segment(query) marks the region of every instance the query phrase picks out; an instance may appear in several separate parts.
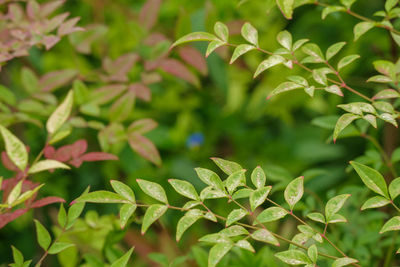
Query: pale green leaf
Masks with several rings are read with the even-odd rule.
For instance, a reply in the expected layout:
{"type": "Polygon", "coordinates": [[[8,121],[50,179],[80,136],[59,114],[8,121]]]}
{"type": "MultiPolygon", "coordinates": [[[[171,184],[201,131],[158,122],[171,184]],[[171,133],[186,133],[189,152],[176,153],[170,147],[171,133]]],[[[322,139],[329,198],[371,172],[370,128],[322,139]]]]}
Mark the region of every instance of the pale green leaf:
{"type": "Polygon", "coordinates": [[[206,52],[206,57],[207,57],[218,48],[226,44],[225,42],[219,40],[216,40],[212,41],[208,44],[206,52]]]}
{"type": "Polygon", "coordinates": [[[123,204],[120,209],[119,213],[120,221],[120,225],[121,229],[124,229],[128,221],[136,210],[137,206],[136,204],[123,204]]]}
{"type": "Polygon", "coordinates": [[[387,122],[392,124],[393,125],[397,128],[398,126],[396,119],[396,117],[391,114],[387,113],[381,113],[383,114],[379,114],[378,117],[383,120],[387,122]]]}
{"type": "Polygon", "coordinates": [[[277,40],[282,46],[288,50],[291,50],[292,48],[292,36],[287,30],[279,32],[277,36],[277,40]]]}
{"type": "Polygon", "coordinates": [[[400,96],[400,94],[396,91],[392,89],[385,89],[380,91],[375,95],[374,95],[372,99],[376,100],[377,99],[384,99],[395,98],[399,98],[400,96]]]}
{"type": "Polygon", "coordinates": [[[386,0],[385,5],[385,10],[388,12],[394,8],[398,3],[399,0],[386,0]]]}
{"type": "Polygon", "coordinates": [[[216,173],[207,169],[201,168],[195,168],[195,170],[198,176],[204,183],[217,189],[221,191],[224,191],[224,187],[220,178],[216,173]]]}
{"type": "Polygon", "coordinates": [[[28,161],[28,153],[24,144],[15,136],[7,129],[1,125],[0,126],[0,131],[2,136],[5,143],[5,146],[6,152],[8,156],[15,165],[22,171],[24,171],[27,165],[28,161]]]}
{"type": "Polygon", "coordinates": [[[268,69],[272,67],[285,62],[286,60],[285,58],[279,55],[272,55],[267,59],[261,62],[257,68],[253,78],[257,77],[259,74],[268,69]]]}
{"type": "Polygon", "coordinates": [[[126,267],[131,256],[134,249],[135,248],[132,248],[121,257],[115,261],[109,266],[111,267],[126,267]]]}
{"type": "Polygon", "coordinates": [[[325,91],[339,96],[343,97],[343,93],[338,85],[334,84],[324,88],[325,91]]]}
{"type": "Polygon", "coordinates": [[[168,207],[164,205],[159,204],[155,204],[153,205],[152,205],[147,209],[143,218],[141,233],[144,234],[151,225],[152,224],[157,220],[167,211],[168,207]]]}
{"type": "Polygon", "coordinates": [[[22,181],[19,181],[13,188],[9,194],[7,198],[7,204],[11,204],[15,201],[16,201],[19,196],[20,196],[22,187],[22,181]]]}
{"type": "Polygon", "coordinates": [[[352,258],[344,257],[345,258],[340,258],[335,260],[332,265],[332,267],[340,267],[349,265],[353,263],[357,263],[359,261],[357,260],[352,258]]]}
{"type": "Polygon", "coordinates": [[[336,223],[347,222],[347,219],[343,216],[339,214],[333,214],[328,220],[327,218],[327,223],[336,223]]]}
{"type": "Polygon", "coordinates": [[[213,157],[211,158],[213,161],[225,174],[230,175],[235,172],[239,171],[243,169],[239,164],[232,161],[229,161],[224,159],[213,157]]]}
{"type": "Polygon", "coordinates": [[[178,193],[184,196],[194,200],[198,200],[200,199],[193,185],[190,183],[186,181],[174,179],[169,179],[168,181],[172,186],[178,193]]]}
{"type": "Polygon", "coordinates": [[[24,262],[24,258],[22,253],[17,249],[13,246],[11,246],[12,248],[12,250],[14,262],[17,266],[22,266],[22,265],[24,262]]]}
{"type": "Polygon", "coordinates": [[[71,89],[64,100],[56,109],[51,115],[48,120],[46,124],[46,128],[49,134],[51,135],[58,131],[61,126],[66,122],[71,112],[73,104],[73,92],[71,89]]]}
{"type": "Polygon", "coordinates": [[[339,70],[351,63],[355,60],[361,57],[358,55],[350,55],[345,57],[340,60],[337,67],[338,69],[339,70]]]}
{"type": "Polygon", "coordinates": [[[267,186],[258,189],[251,192],[250,197],[250,202],[251,210],[253,211],[259,206],[264,203],[271,189],[271,186],[267,186]]]}
{"type": "Polygon", "coordinates": [[[230,63],[231,64],[235,61],[241,56],[246,53],[252,50],[256,49],[256,47],[252,45],[245,44],[241,44],[236,47],[231,58],[230,63]]]}
{"type": "Polygon", "coordinates": [[[215,267],[220,261],[229,251],[233,246],[233,244],[231,243],[218,243],[211,248],[209,252],[208,265],[208,267],[215,267]]]}
{"type": "Polygon", "coordinates": [[[257,47],[258,47],[258,34],[257,30],[250,24],[251,23],[245,22],[241,29],[241,33],[244,39],[245,39],[250,43],[257,47]]]}
{"type": "Polygon", "coordinates": [[[266,182],[266,176],[263,170],[260,166],[257,166],[253,171],[251,175],[251,180],[254,186],[255,186],[258,188],[264,187],[266,182]]]}
{"type": "Polygon", "coordinates": [[[325,207],[325,216],[328,222],[331,218],[331,216],[338,212],[341,209],[345,202],[350,196],[350,194],[342,194],[329,199],[325,207]]]}
{"type": "Polygon", "coordinates": [[[300,176],[289,183],[285,189],[284,193],[284,197],[286,201],[289,205],[291,210],[293,210],[293,208],[298,201],[302,198],[304,191],[304,187],[303,185],[304,181],[304,177],[300,176]]]}
{"type": "Polygon", "coordinates": [[[176,41],[172,44],[172,47],[174,47],[178,45],[190,42],[199,41],[211,41],[218,40],[218,39],[215,35],[205,32],[192,32],[182,37],[176,41]]]}
{"type": "Polygon", "coordinates": [[[243,235],[247,235],[250,233],[242,226],[238,225],[234,225],[220,231],[220,233],[225,235],[229,237],[231,237],[243,235]]]}
{"type": "Polygon", "coordinates": [[[274,255],[282,261],[290,265],[310,264],[313,263],[303,251],[297,250],[291,249],[293,250],[289,250],[277,253],[274,255]]]}
{"type": "Polygon", "coordinates": [[[322,223],[326,224],[325,223],[326,221],[324,215],[320,213],[316,212],[308,214],[307,213],[307,217],[314,221],[322,223]]]}
{"type": "Polygon", "coordinates": [[[58,223],[62,229],[63,228],[66,226],[67,220],[67,216],[66,211],[64,207],[64,204],[62,203],[61,202],[57,218],[58,223]]]}
{"type": "Polygon", "coordinates": [[[58,168],[63,169],[69,169],[71,168],[67,165],[61,162],[54,160],[50,159],[47,159],[39,161],[33,165],[29,168],[28,173],[32,174],[47,170],[58,169],[58,168]]]}
{"type": "MultiPolygon", "coordinates": [[[[383,197],[379,196],[376,196],[369,199],[362,205],[361,210],[365,210],[366,209],[382,207],[390,203],[390,200],[387,199],[383,197]]],[[[389,192],[390,190],[390,185],[389,187],[389,192]]]]}
{"type": "Polygon", "coordinates": [[[129,201],[124,197],[112,192],[101,190],[100,191],[96,191],[84,194],[77,198],[75,201],[79,203],[80,202],[102,203],[127,203],[131,202],[129,201]]]}
{"type": "Polygon", "coordinates": [[[257,230],[251,234],[251,237],[255,240],[267,243],[272,244],[276,246],[280,246],[279,242],[278,241],[274,235],[272,233],[265,229],[261,229],[257,230]]]}
{"type": "Polygon", "coordinates": [[[177,243],[180,240],[184,232],[199,219],[203,217],[203,215],[202,211],[197,209],[192,209],[194,210],[189,210],[184,216],[179,219],[177,226],[176,237],[177,243]]]}
{"type": "Polygon", "coordinates": [[[346,43],[347,42],[339,42],[332,45],[327,49],[326,54],[326,59],[328,60],[337,54],[343,47],[346,43]]]}
{"type": "Polygon", "coordinates": [[[394,217],[393,217],[385,223],[380,231],[381,234],[388,231],[395,231],[400,230],[400,216],[396,216],[394,217]]]}
{"type": "Polygon", "coordinates": [[[294,6],[295,1],[293,0],[276,0],[276,3],[282,13],[286,19],[292,19],[292,17],[294,6]]]}
{"type": "MultiPolygon", "coordinates": [[[[394,200],[399,194],[400,196],[400,177],[399,177],[395,179],[389,184],[389,193],[392,200],[394,200]]],[[[392,157],[393,159],[393,155],[392,153],[392,157]]]]}
{"type": "Polygon", "coordinates": [[[248,212],[242,209],[235,209],[231,211],[227,217],[226,223],[226,227],[227,227],[243,218],[244,217],[248,214],[248,212]]]}
{"type": "Polygon", "coordinates": [[[241,170],[236,172],[235,172],[230,175],[229,176],[226,180],[225,183],[227,189],[230,195],[231,194],[232,196],[233,192],[237,189],[237,187],[246,185],[246,179],[245,174],[246,170],[241,170]]]}
{"type": "Polygon", "coordinates": [[[303,88],[303,86],[293,82],[285,82],[281,84],[271,92],[267,98],[267,99],[271,98],[271,97],[284,92],[290,91],[296,89],[303,88]]]}
{"type": "Polygon", "coordinates": [[[235,246],[249,251],[254,253],[255,251],[253,247],[247,240],[243,239],[244,240],[239,240],[239,241],[235,243],[235,246]]]}
{"type": "Polygon", "coordinates": [[[333,139],[335,142],[340,133],[342,131],[355,120],[359,118],[359,116],[354,114],[346,113],[347,114],[343,114],[338,120],[335,126],[333,137],[333,139]]]}
{"type": "Polygon", "coordinates": [[[164,189],[159,184],[152,182],[140,179],[137,179],[137,184],[138,182],[139,186],[143,191],[145,193],[149,196],[166,204],[168,204],[168,202],[166,194],[164,189]]]}
{"type": "Polygon", "coordinates": [[[48,251],[49,254],[57,254],[70,247],[74,246],[76,245],[68,243],[60,242],[54,242],[50,247],[48,251]]]}
{"type": "Polygon", "coordinates": [[[308,248],[307,253],[310,260],[314,263],[316,263],[318,256],[318,250],[316,245],[314,244],[312,245],[308,248]]]}
{"type": "Polygon", "coordinates": [[[322,53],[320,48],[315,44],[311,43],[307,44],[302,47],[303,52],[312,57],[315,61],[316,62],[322,62],[324,61],[324,57],[322,53]]]}
{"type": "Polygon", "coordinates": [[[224,23],[217,21],[214,26],[214,31],[216,34],[222,41],[227,42],[228,42],[229,32],[228,28],[224,23]]]}
{"type": "Polygon", "coordinates": [[[110,183],[115,192],[121,196],[134,203],[135,201],[135,197],[134,193],[130,187],[119,181],[113,180],[111,180],[110,183]]]}
{"type": "Polygon", "coordinates": [[[271,207],[264,210],[257,216],[257,220],[254,222],[257,223],[257,222],[264,223],[278,220],[286,216],[287,214],[286,210],[282,209],[284,208],[276,207],[271,207]]]}
{"type": "Polygon", "coordinates": [[[375,24],[374,22],[364,21],[363,22],[359,22],[359,23],[355,25],[353,30],[354,32],[354,41],[358,40],[359,38],[360,37],[375,26],[375,24]]]}
{"type": "Polygon", "coordinates": [[[342,11],[346,11],[346,9],[342,6],[332,6],[330,5],[326,7],[323,10],[321,15],[322,19],[324,19],[330,14],[336,12],[342,11]]]}

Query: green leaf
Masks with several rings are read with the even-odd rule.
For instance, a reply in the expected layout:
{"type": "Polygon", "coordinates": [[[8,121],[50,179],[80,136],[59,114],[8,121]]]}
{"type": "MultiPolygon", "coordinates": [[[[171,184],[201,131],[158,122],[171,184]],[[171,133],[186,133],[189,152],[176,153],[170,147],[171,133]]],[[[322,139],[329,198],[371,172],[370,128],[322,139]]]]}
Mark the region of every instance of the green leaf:
{"type": "Polygon", "coordinates": [[[358,55],[350,55],[345,57],[340,60],[337,67],[338,69],[339,70],[351,63],[355,60],[361,57],[358,55]]]}
{"type": "Polygon", "coordinates": [[[245,186],[246,184],[246,179],[245,174],[246,170],[242,170],[235,172],[230,175],[229,176],[226,180],[225,183],[227,189],[230,195],[232,195],[235,190],[240,186],[245,186]]]}
{"type": "Polygon", "coordinates": [[[168,204],[167,196],[166,195],[165,191],[159,184],[152,182],[140,179],[137,179],[139,186],[143,191],[145,193],[149,196],[166,204],[168,204]]]}
{"type": "Polygon", "coordinates": [[[302,47],[302,46],[310,40],[306,39],[301,39],[297,41],[293,44],[292,52],[293,51],[295,51],[302,47]]]}
{"type": "Polygon", "coordinates": [[[67,216],[66,211],[64,207],[63,203],[61,203],[60,206],[57,219],[58,219],[58,223],[62,229],[63,228],[66,226],[67,220],[67,216]]]}
{"type": "Polygon", "coordinates": [[[250,24],[251,23],[245,22],[241,29],[241,33],[244,39],[255,46],[258,47],[258,34],[257,30],[250,24]]]}
{"type": "Polygon", "coordinates": [[[357,162],[353,161],[350,162],[350,163],[356,171],[366,186],[372,190],[373,191],[383,196],[388,199],[390,199],[389,194],[388,196],[387,186],[385,181],[382,175],[377,171],[369,167],[357,162]]]}
{"type": "Polygon", "coordinates": [[[251,192],[249,201],[250,201],[251,210],[253,211],[259,206],[264,203],[272,187],[271,186],[267,186],[258,189],[251,192]]]}
{"type": "Polygon", "coordinates": [[[230,175],[235,172],[239,171],[243,169],[239,164],[232,161],[229,161],[224,159],[213,157],[211,158],[213,161],[225,174],[230,175]]]}
{"type": "Polygon", "coordinates": [[[71,112],[73,104],[73,92],[71,89],[64,100],[56,109],[51,115],[46,124],[46,128],[49,134],[52,135],[59,130],[59,129],[67,120],[71,112]]]}
{"type": "Polygon", "coordinates": [[[378,117],[383,120],[387,122],[392,124],[393,125],[397,128],[398,126],[396,119],[392,114],[386,113],[381,113],[383,114],[379,114],[378,117]]]}
{"type": "Polygon", "coordinates": [[[296,89],[303,88],[303,86],[293,82],[285,82],[281,84],[271,92],[267,98],[267,99],[271,98],[271,97],[284,92],[290,91],[296,89]]]}
{"type": "Polygon", "coordinates": [[[206,57],[208,57],[213,51],[222,46],[226,44],[225,42],[218,40],[213,40],[215,41],[211,41],[208,46],[206,52],[206,57]]]}
{"type": "Polygon", "coordinates": [[[224,23],[217,21],[214,26],[214,31],[216,34],[222,41],[227,42],[228,42],[229,32],[228,28],[224,23]]]}
{"type": "Polygon", "coordinates": [[[325,61],[324,60],[324,57],[320,49],[316,44],[311,43],[304,45],[302,48],[303,52],[310,56],[314,59],[316,63],[325,61]]]}
{"type": "Polygon", "coordinates": [[[253,191],[252,189],[248,188],[242,188],[244,189],[240,189],[233,194],[232,198],[236,200],[237,199],[247,198],[250,197],[250,196],[253,191]]]}
{"type": "Polygon", "coordinates": [[[312,263],[312,262],[303,251],[292,249],[293,250],[289,250],[277,253],[274,255],[282,261],[290,265],[310,264],[312,263]]]}
{"type": "Polygon", "coordinates": [[[339,108],[341,108],[346,111],[357,115],[363,115],[363,112],[369,113],[376,114],[376,111],[372,105],[364,102],[352,102],[354,103],[344,104],[338,105],[339,108]]]}
{"type": "Polygon", "coordinates": [[[286,201],[289,205],[291,210],[293,210],[293,208],[298,201],[302,198],[304,191],[303,182],[304,184],[304,177],[300,176],[289,183],[285,189],[284,193],[284,197],[286,201]]]}
{"type": "Polygon", "coordinates": [[[13,188],[9,194],[7,198],[7,204],[9,204],[9,205],[15,202],[20,195],[21,193],[22,185],[22,181],[19,181],[13,188]]]}
{"type": "Polygon", "coordinates": [[[200,194],[200,198],[201,200],[210,199],[221,198],[226,197],[226,194],[222,191],[211,186],[208,186],[202,190],[200,194]]]}
{"type": "Polygon", "coordinates": [[[342,207],[347,199],[352,195],[349,194],[344,194],[333,197],[329,200],[328,201],[325,207],[325,216],[328,222],[330,220],[331,216],[338,212],[342,207]]]}
{"type": "Polygon", "coordinates": [[[178,221],[176,235],[176,241],[179,242],[184,232],[198,220],[203,217],[203,215],[202,211],[197,209],[192,209],[194,210],[190,210],[178,221]]]}
{"type": "Polygon", "coordinates": [[[241,56],[246,53],[252,50],[256,49],[256,47],[252,45],[245,44],[241,44],[236,47],[234,51],[229,64],[231,64],[235,61],[241,56]]]}
{"type": "MultiPolygon", "coordinates": [[[[394,200],[399,194],[400,196],[400,177],[399,177],[395,179],[389,184],[389,193],[392,200],[394,200]]],[[[393,159],[393,155],[392,153],[392,157],[393,159]]]]}
{"type": "Polygon", "coordinates": [[[333,214],[328,220],[327,218],[327,223],[334,223],[347,222],[347,219],[343,216],[339,214],[333,214]]]}
{"type": "Polygon", "coordinates": [[[57,132],[50,138],[49,143],[51,145],[58,142],[66,137],[71,134],[71,128],[69,128],[65,130],[61,130],[57,132]]]}
{"type": "Polygon", "coordinates": [[[400,216],[396,216],[392,218],[385,223],[380,231],[380,234],[384,233],[388,231],[395,231],[400,230],[400,216]]]}
{"type": "Polygon", "coordinates": [[[270,207],[270,208],[263,210],[257,217],[257,221],[261,222],[259,223],[264,223],[278,220],[286,216],[287,214],[286,210],[282,209],[284,208],[276,207],[270,207]]]}
{"type": "Polygon", "coordinates": [[[260,229],[258,230],[257,230],[251,234],[251,237],[255,240],[267,243],[272,244],[276,246],[280,246],[279,242],[278,241],[272,233],[265,229],[260,229]]]}
{"type": "Polygon", "coordinates": [[[313,77],[314,80],[318,83],[323,85],[327,85],[327,79],[325,69],[321,68],[323,69],[314,69],[312,73],[313,77]]]}
{"type": "MultiPolygon", "coordinates": [[[[382,207],[390,203],[390,200],[387,199],[383,197],[379,196],[376,196],[369,199],[362,205],[361,210],[365,210],[366,209],[382,207]]],[[[389,192],[390,190],[390,185],[389,187],[389,192]]]]}
{"type": "Polygon", "coordinates": [[[218,243],[211,248],[209,252],[208,265],[208,267],[214,267],[220,262],[224,255],[228,253],[229,251],[233,246],[233,244],[231,243],[218,243]]]}
{"type": "Polygon", "coordinates": [[[46,229],[39,221],[35,220],[34,219],[36,230],[37,236],[37,240],[40,246],[41,246],[46,252],[49,247],[51,242],[51,238],[49,233],[46,229]]]}
{"type": "Polygon", "coordinates": [[[231,211],[227,217],[226,223],[226,227],[227,227],[240,220],[248,214],[248,212],[242,209],[235,209],[231,211]]]}
{"type": "Polygon", "coordinates": [[[30,69],[25,67],[23,67],[21,73],[21,80],[25,90],[29,93],[32,94],[38,91],[39,89],[39,82],[37,77],[34,72],[30,69]]]}
{"type": "Polygon", "coordinates": [[[322,223],[324,223],[325,225],[326,221],[324,215],[320,213],[316,212],[308,214],[307,213],[307,217],[314,221],[322,223]]]}
{"type": "Polygon", "coordinates": [[[29,168],[28,173],[33,174],[33,173],[37,173],[42,171],[55,169],[59,168],[64,169],[69,169],[71,168],[67,165],[58,161],[50,159],[45,159],[47,160],[43,160],[39,161],[33,165],[29,168]]]}
{"type": "Polygon", "coordinates": [[[18,266],[22,266],[24,262],[24,258],[22,253],[17,249],[13,246],[11,246],[12,248],[12,250],[14,262],[17,266],[18,267],[18,266]]]}
{"type": "Polygon", "coordinates": [[[286,19],[292,19],[293,10],[295,1],[293,0],[276,0],[276,3],[278,7],[286,19]]]}
{"type": "Polygon", "coordinates": [[[261,188],[265,186],[266,180],[266,176],[263,170],[260,166],[257,166],[253,171],[251,175],[251,180],[254,186],[258,187],[256,188],[261,188]]]}
{"type": "Polygon", "coordinates": [[[134,203],[135,201],[135,197],[134,193],[130,187],[121,182],[115,180],[111,180],[110,183],[115,192],[121,196],[134,203]]]}
{"type": "Polygon", "coordinates": [[[119,213],[120,221],[120,225],[121,229],[124,229],[128,221],[136,210],[137,206],[136,204],[123,204],[120,209],[119,213]]]}
{"type": "Polygon", "coordinates": [[[346,257],[342,258],[336,259],[332,265],[332,267],[340,267],[349,265],[353,263],[357,263],[358,261],[358,260],[351,258],[346,257]]]}
{"type": "Polygon", "coordinates": [[[347,9],[351,9],[350,8],[352,5],[356,0],[340,0],[340,1],[347,9]]]}
{"type": "MultiPolygon", "coordinates": [[[[72,227],[76,221],[77,218],[79,217],[83,210],[85,206],[85,203],[83,202],[81,203],[75,203],[70,206],[67,213],[67,224],[66,229],[68,229],[72,227]]],[[[87,194],[89,192],[90,188],[89,185],[82,194],[83,195],[87,194]]]]}
{"type": "Polygon", "coordinates": [[[54,242],[50,247],[48,251],[49,254],[57,254],[70,247],[74,246],[76,245],[68,243],[60,242],[54,242]]]}
{"type": "Polygon", "coordinates": [[[346,9],[342,6],[328,6],[324,8],[321,15],[322,19],[324,19],[330,14],[334,12],[342,11],[346,11],[346,9]]]}
{"type": "Polygon", "coordinates": [[[153,204],[155,205],[151,205],[146,211],[143,220],[141,232],[143,236],[144,232],[145,233],[150,226],[152,224],[157,220],[167,211],[168,207],[164,205],[158,204],[153,204]]]}
{"type": "Polygon", "coordinates": [[[351,114],[349,113],[345,113],[347,114],[343,114],[338,120],[335,126],[333,137],[334,142],[335,142],[341,131],[342,131],[356,119],[360,118],[359,117],[358,115],[351,114]]]}
{"type": "Polygon", "coordinates": [[[198,176],[204,183],[213,187],[221,191],[225,191],[224,188],[224,187],[220,178],[216,173],[207,169],[201,168],[195,168],[195,170],[198,176]]]}
{"type": "Polygon", "coordinates": [[[131,256],[134,249],[133,247],[121,257],[112,263],[110,267],[126,267],[131,256]]]}
{"type": "Polygon", "coordinates": [[[229,237],[231,237],[243,235],[248,235],[249,233],[243,226],[237,225],[233,225],[235,226],[231,226],[220,231],[220,233],[225,235],[229,237]]]}
{"type": "Polygon", "coordinates": [[[101,190],[100,191],[96,191],[84,194],[77,198],[75,201],[79,203],[80,202],[102,203],[127,203],[131,202],[129,201],[124,197],[112,192],[101,190]]]}
{"type": "Polygon", "coordinates": [[[375,26],[375,24],[374,22],[364,21],[365,22],[361,22],[355,25],[353,30],[354,32],[354,41],[358,40],[359,38],[360,37],[375,26]]]}
{"type": "Polygon", "coordinates": [[[194,33],[190,33],[182,37],[173,43],[171,47],[175,47],[175,46],[190,42],[199,41],[211,41],[218,40],[218,39],[215,35],[205,32],[192,32],[194,33]]]}
{"type": "Polygon", "coordinates": [[[168,181],[177,192],[182,195],[188,198],[195,200],[200,200],[199,196],[194,187],[192,184],[186,181],[174,179],[169,179],[168,181]]]}
{"type": "Polygon", "coordinates": [[[287,30],[279,32],[277,36],[277,40],[282,46],[288,50],[291,50],[292,48],[292,36],[287,30]]]}
{"type": "Polygon", "coordinates": [[[0,103],[3,102],[7,104],[12,106],[16,105],[17,100],[14,94],[11,90],[4,86],[0,84],[0,103]]]}
{"type": "Polygon", "coordinates": [[[5,146],[6,152],[8,156],[15,165],[22,171],[24,171],[27,165],[28,161],[28,153],[24,144],[15,136],[7,129],[1,125],[0,126],[0,131],[2,136],[5,143],[5,146]]]}
{"type": "Polygon", "coordinates": [[[200,242],[217,243],[227,243],[231,242],[231,241],[228,236],[225,235],[220,233],[214,233],[212,234],[208,234],[204,236],[199,239],[200,242]]]}
{"type": "Polygon", "coordinates": [[[339,42],[332,45],[327,49],[326,54],[326,59],[328,60],[334,56],[342,49],[345,44],[346,46],[346,42],[339,42]]]}
{"type": "Polygon", "coordinates": [[[339,96],[343,97],[343,94],[339,86],[335,84],[329,86],[324,88],[325,91],[330,93],[335,94],[339,96]]]}
{"type": "Polygon", "coordinates": [[[386,0],[385,5],[385,10],[388,12],[394,8],[398,3],[398,0],[386,0]]]}
{"type": "Polygon", "coordinates": [[[235,243],[235,246],[249,251],[254,253],[255,251],[253,247],[247,240],[243,239],[244,240],[239,240],[239,241],[235,243]]]}
{"type": "Polygon", "coordinates": [[[253,77],[254,78],[256,77],[261,73],[269,68],[285,62],[286,60],[285,58],[279,55],[272,55],[267,59],[261,62],[257,68],[257,69],[253,77]]]}
{"type": "Polygon", "coordinates": [[[314,263],[316,263],[318,256],[318,250],[316,245],[314,244],[312,245],[308,248],[307,253],[310,260],[314,263]]]}
{"type": "MultiPolygon", "coordinates": [[[[389,102],[379,101],[374,101],[373,106],[377,109],[384,112],[390,113],[394,113],[394,109],[392,105],[393,104],[387,103],[389,102]]],[[[392,157],[393,159],[393,155],[392,153],[392,157]]]]}

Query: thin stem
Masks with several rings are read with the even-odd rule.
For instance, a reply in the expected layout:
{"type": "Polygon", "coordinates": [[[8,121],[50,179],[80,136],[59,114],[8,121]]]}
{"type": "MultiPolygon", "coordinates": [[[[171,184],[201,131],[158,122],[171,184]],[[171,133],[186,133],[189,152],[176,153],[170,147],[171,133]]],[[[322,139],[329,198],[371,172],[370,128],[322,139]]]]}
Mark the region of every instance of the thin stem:
{"type": "Polygon", "coordinates": [[[66,231],[65,227],[63,227],[61,232],[54,240],[49,247],[42,256],[36,264],[35,267],[40,267],[45,258],[47,257],[49,250],[53,244],[55,244],[65,232],[66,231]]]}

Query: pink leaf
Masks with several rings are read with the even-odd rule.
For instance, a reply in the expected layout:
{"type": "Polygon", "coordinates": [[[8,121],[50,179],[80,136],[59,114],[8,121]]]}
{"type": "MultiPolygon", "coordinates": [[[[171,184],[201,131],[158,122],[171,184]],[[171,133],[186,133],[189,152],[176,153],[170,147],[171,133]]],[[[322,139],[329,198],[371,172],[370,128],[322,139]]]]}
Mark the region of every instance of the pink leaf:
{"type": "Polygon", "coordinates": [[[46,48],[46,50],[48,50],[54,46],[54,45],[60,41],[60,37],[59,37],[55,35],[47,35],[49,36],[44,36],[44,37],[41,42],[42,42],[43,46],[44,44],[46,48]]]}
{"type": "Polygon", "coordinates": [[[54,1],[47,2],[41,5],[40,10],[40,14],[42,17],[46,17],[52,13],[62,5],[65,1],[66,0],[52,0],[54,1]]]}
{"type": "Polygon", "coordinates": [[[77,75],[77,71],[72,69],[65,69],[67,70],[54,71],[46,74],[40,78],[39,85],[42,91],[47,92],[52,91],[67,84],[77,75]]]}
{"type": "Polygon", "coordinates": [[[45,206],[50,204],[57,203],[61,203],[59,202],[65,203],[65,200],[59,197],[51,196],[40,199],[34,202],[30,205],[30,208],[37,208],[45,206]]]}
{"type": "Polygon", "coordinates": [[[156,165],[159,166],[161,165],[161,159],[159,153],[157,149],[151,141],[145,137],[141,135],[135,134],[131,134],[129,137],[129,143],[132,149],[138,153],[140,155],[146,159],[150,161],[156,165]]]}
{"type": "Polygon", "coordinates": [[[0,214],[0,228],[2,228],[10,222],[16,219],[24,214],[29,210],[27,209],[19,209],[9,213],[0,214]]]}
{"type": "Polygon", "coordinates": [[[46,146],[44,149],[44,154],[45,158],[50,159],[54,159],[56,150],[55,149],[54,147],[50,146],[46,146]]]}
{"type": "Polygon", "coordinates": [[[158,15],[161,3],[161,0],[147,0],[145,4],[143,6],[139,15],[139,23],[149,30],[150,29],[154,26],[157,21],[158,17],[158,15]]]}
{"type": "Polygon", "coordinates": [[[71,145],[71,154],[72,158],[76,158],[82,155],[82,154],[86,152],[87,148],[87,141],[83,139],[76,141],[75,143],[71,145]]]}
{"type": "Polygon", "coordinates": [[[82,161],[90,161],[88,162],[97,161],[114,160],[118,160],[118,157],[112,154],[103,152],[89,152],[80,157],[82,161]]]}
{"type": "Polygon", "coordinates": [[[178,52],[183,61],[197,69],[201,74],[206,75],[208,71],[207,66],[207,64],[204,56],[196,49],[192,47],[188,46],[184,46],[184,47],[179,48],[178,52]]]}
{"type": "Polygon", "coordinates": [[[65,162],[71,159],[72,155],[72,146],[70,145],[65,145],[67,146],[63,146],[56,150],[56,152],[54,156],[54,159],[61,162],[65,162]]]}
{"type": "Polygon", "coordinates": [[[151,92],[150,88],[149,88],[143,84],[139,83],[134,83],[128,86],[129,90],[135,94],[138,98],[143,100],[147,102],[151,100],[151,92]]]}
{"type": "Polygon", "coordinates": [[[196,86],[197,87],[199,87],[199,82],[197,78],[194,74],[190,72],[186,66],[179,61],[174,59],[164,59],[160,61],[159,67],[166,72],[174,76],[182,79],[196,86]]]}
{"type": "Polygon", "coordinates": [[[148,132],[154,129],[158,126],[158,123],[152,119],[141,119],[132,123],[127,129],[128,133],[143,134],[148,132]]]}
{"type": "Polygon", "coordinates": [[[15,171],[19,171],[19,168],[16,166],[15,165],[10,159],[5,151],[4,150],[1,154],[2,164],[3,162],[4,167],[8,169],[8,170],[15,171]]]}
{"type": "Polygon", "coordinates": [[[57,35],[61,37],[62,36],[78,31],[83,31],[84,29],[80,27],[75,27],[75,26],[80,19],[79,17],[75,17],[75,18],[70,19],[60,25],[59,29],[58,27],[57,35]]]}

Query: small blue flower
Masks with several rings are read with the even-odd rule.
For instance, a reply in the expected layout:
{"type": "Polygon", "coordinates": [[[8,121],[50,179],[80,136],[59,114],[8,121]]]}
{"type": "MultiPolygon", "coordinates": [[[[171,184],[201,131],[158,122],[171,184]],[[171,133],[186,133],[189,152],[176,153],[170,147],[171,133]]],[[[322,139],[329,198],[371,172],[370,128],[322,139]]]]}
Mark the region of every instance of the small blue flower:
{"type": "Polygon", "coordinates": [[[197,148],[201,146],[204,142],[204,135],[201,133],[193,133],[187,138],[186,143],[187,147],[191,149],[197,148]]]}

